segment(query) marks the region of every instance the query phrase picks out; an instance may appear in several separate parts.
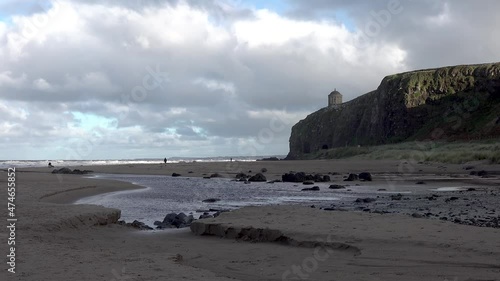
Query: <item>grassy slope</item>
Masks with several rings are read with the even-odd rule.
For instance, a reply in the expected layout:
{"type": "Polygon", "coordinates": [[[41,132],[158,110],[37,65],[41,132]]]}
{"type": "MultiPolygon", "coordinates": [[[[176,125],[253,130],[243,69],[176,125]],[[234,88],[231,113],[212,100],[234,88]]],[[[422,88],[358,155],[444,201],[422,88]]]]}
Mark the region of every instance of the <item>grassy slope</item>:
{"type": "Polygon", "coordinates": [[[330,149],[320,151],[314,154],[309,155],[311,159],[327,159],[350,158],[375,159],[385,159],[421,161],[427,161],[448,163],[461,164],[471,161],[486,160],[491,164],[500,164],[500,143],[497,139],[488,141],[472,142],[435,142],[431,141],[419,142],[418,141],[376,146],[348,147],[330,149]]]}

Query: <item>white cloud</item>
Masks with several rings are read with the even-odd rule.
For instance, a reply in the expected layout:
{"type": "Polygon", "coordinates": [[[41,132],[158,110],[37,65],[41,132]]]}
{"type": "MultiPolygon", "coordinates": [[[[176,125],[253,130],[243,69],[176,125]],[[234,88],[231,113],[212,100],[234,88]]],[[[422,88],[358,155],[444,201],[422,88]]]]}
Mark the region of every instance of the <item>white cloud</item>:
{"type": "Polygon", "coordinates": [[[280,131],[275,130],[272,143],[259,146],[258,154],[286,153],[290,127],[309,113],[326,105],[326,97],[335,87],[342,92],[346,101],[376,88],[385,75],[413,69],[444,65],[490,61],[496,58],[500,40],[496,37],[494,9],[463,1],[420,1],[404,2],[404,11],[392,17],[391,22],[363,45],[356,44],[361,32],[355,26],[364,26],[370,12],[386,8],[375,1],[309,1],[285,0],[298,10],[280,14],[269,9],[253,10],[228,0],[206,1],[154,1],[142,6],[133,5],[128,1],[88,1],[66,0],[56,2],[49,10],[27,15],[13,15],[11,23],[0,23],[0,111],[5,115],[1,129],[9,134],[9,139],[0,134],[0,154],[14,158],[12,143],[24,143],[27,152],[34,145],[52,153],[59,153],[54,147],[69,147],[68,138],[78,143],[89,138],[89,131],[72,125],[75,121],[70,112],[79,112],[114,121],[113,126],[103,127],[100,142],[87,157],[123,157],[122,150],[132,151],[138,157],[149,157],[165,151],[194,155],[205,153],[224,154],[253,152],[261,131],[280,125],[271,120],[281,120],[286,126],[280,131]],[[353,21],[349,29],[336,19],[327,19],[323,13],[334,14],[341,8],[353,21]],[[160,85],[144,84],[156,75],[169,76],[160,85]],[[145,94],[139,98],[131,96],[139,88],[145,94]],[[11,108],[22,108],[22,112],[13,112],[11,108]]]}
{"type": "Polygon", "coordinates": [[[145,49],[149,49],[150,47],[150,42],[148,38],[144,36],[140,36],[136,38],[137,43],[143,48],[145,49]]]}
{"type": "Polygon", "coordinates": [[[220,81],[213,79],[202,78],[198,78],[193,81],[194,85],[195,84],[204,86],[207,89],[211,91],[220,91],[218,90],[234,95],[236,91],[234,84],[230,82],[220,81]]]}
{"type": "Polygon", "coordinates": [[[100,72],[89,72],[77,77],[70,75],[66,75],[65,79],[65,83],[62,87],[67,90],[78,91],[93,91],[99,93],[104,93],[109,94],[118,91],[119,87],[115,85],[110,80],[106,73],[100,72]]]}
{"type": "MultiPolygon", "coordinates": [[[[233,27],[235,35],[239,44],[244,44],[251,48],[274,46],[285,47],[286,45],[298,42],[314,45],[321,51],[326,52],[331,48],[339,49],[343,48],[342,44],[347,44],[346,40],[350,35],[348,31],[342,26],[337,25],[333,22],[319,22],[296,20],[288,19],[273,12],[266,10],[257,10],[255,18],[236,22],[233,27]]],[[[288,50],[284,48],[285,53],[288,50]]]]}
{"type": "Polygon", "coordinates": [[[33,81],[33,87],[38,90],[45,91],[52,91],[53,89],[53,88],[45,79],[41,78],[40,78],[33,81]]]}
{"type": "Polygon", "coordinates": [[[27,79],[26,74],[24,73],[17,77],[14,77],[14,76],[11,71],[5,71],[0,73],[0,87],[11,88],[21,88],[25,83],[27,79]]]}
{"type": "Polygon", "coordinates": [[[7,103],[3,102],[0,101],[0,114],[3,118],[5,120],[26,120],[29,114],[25,109],[17,107],[8,106],[7,103]]]}
{"type": "Polygon", "coordinates": [[[436,15],[432,15],[426,18],[425,21],[426,22],[428,26],[433,27],[437,26],[441,27],[452,23],[452,16],[450,10],[450,6],[448,3],[444,3],[442,11],[438,14],[436,15]]]}

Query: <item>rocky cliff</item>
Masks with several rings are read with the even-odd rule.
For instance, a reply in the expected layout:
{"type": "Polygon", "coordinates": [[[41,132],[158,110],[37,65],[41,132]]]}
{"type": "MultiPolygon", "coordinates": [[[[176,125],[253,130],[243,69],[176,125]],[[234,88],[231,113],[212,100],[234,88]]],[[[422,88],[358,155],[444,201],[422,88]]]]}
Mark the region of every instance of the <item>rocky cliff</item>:
{"type": "Polygon", "coordinates": [[[290,150],[287,159],[297,159],[314,158],[321,150],[345,146],[374,145],[413,140],[438,139],[443,140],[495,138],[500,136],[500,63],[493,64],[465,65],[409,72],[388,76],[383,79],[378,89],[343,104],[338,108],[323,108],[311,114],[293,126],[290,141],[290,150]]]}

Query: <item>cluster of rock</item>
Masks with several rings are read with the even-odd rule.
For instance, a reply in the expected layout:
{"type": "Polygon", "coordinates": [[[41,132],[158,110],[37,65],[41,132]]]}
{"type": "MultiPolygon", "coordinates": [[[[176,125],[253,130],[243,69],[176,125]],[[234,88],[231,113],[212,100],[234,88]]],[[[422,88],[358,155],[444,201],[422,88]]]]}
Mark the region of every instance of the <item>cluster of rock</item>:
{"type": "Polygon", "coordinates": [[[195,220],[193,216],[194,215],[185,215],[187,214],[181,212],[181,213],[177,214],[175,213],[171,213],[167,214],[163,220],[164,221],[155,221],[154,224],[158,228],[156,229],[176,228],[180,228],[189,227],[194,220],[195,220]]]}
{"type": "Polygon", "coordinates": [[[246,182],[266,182],[267,180],[267,179],[262,173],[258,173],[252,176],[248,175],[244,173],[238,173],[236,176],[236,180],[246,182]]]}
{"type": "Polygon", "coordinates": [[[483,170],[479,171],[472,171],[471,170],[470,175],[477,176],[485,178],[487,178],[489,174],[487,171],[483,170]]]}
{"type": "Polygon", "coordinates": [[[355,174],[351,173],[344,181],[354,181],[358,180],[365,181],[372,181],[372,176],[370,173],[366,172],[361,172],[363,173],[355,174]]]}
{"type": "Polygon", "coordinates": [[[76,169],[72,170],[69,168],[63,167],[65,168],[55,169],[51,172],[54,174],[75,174],[80,175],[92,173],[94,172],[90,170],[82,170],[76,169]]]}
{"type": "Polygon", "coordinates": [[[380,214],[395,213],[403,213],[415,218],[420,218],[437,219],[454,223],[484,227],[500,228],[500,212],[497,206],[498,199],[496,199],[500,194],[494,191],[471,187],[452,193],[416,195],[418,194],[404,194],[398,193],[385,196],[367,197],[362,197],[350,202],[340,202],[340,204],[333,204],[323,209],[329,211],[360,211],[380,214]]]}
{"type": "Polygon", "coordinates": [[[281,160],[277,157],[271,157],[267,158],[257,159],[257,161],[279,161],[281,160]]]}
{"type": "Polygon", "coordinates": [[[326,175],[317,174],[311,175],[313,174],[307,174],[303,172],[296,172],[298,173],[293,172],[289,172],[282,175],[282,181],[285,182],[305,182],[309,181],[318,182],[330,182],[331,180],[330,176],[326,175]]]}
{"type": "MultiPolygon", "coordinates": [[[[188,227],[196,220],[193,215],[187,215],[182,212],[180,213],[170,213],[166,215],[163,221],[155,221],[154,224],[157,229],[161,229],[182,228],[188,227]]],[[[123,220],[118,222],[117,224],[135,228],[141,230],[153,230],[155,229],[142,222],[135,220],[131,223],[127,223],[123,220]]],[[[202,213],[199,217],[199,219],[213,218],[218,217],[221,213],[230,211],[226,210],[208,209],[210,210],[203,210],[196,211],[202,213]]],[[[209,199],[202,202],[215,202],[221,200],[219,199],[215,200],[209,199]]]]}
{"type": "Polygon", "coordinates": [[[120,225],[124,225],[126,226],[135,228],[141,230],[153,230],[153,228],[149,226],[144,223],[137,220],[135,220],[131,223],[126,223],[126,222],[122,220],[123,221],[118,221],[119,226],[120,225]]]}
{"type": "Polygon", "coordinates": [[[208,210],[199,210],[196,212],[200,212],[203,214],[201,215],[200,215],[199,219],[213,218],[218,217],[221,213],[230,211],[228,210],[210,209],[208,210]]]}

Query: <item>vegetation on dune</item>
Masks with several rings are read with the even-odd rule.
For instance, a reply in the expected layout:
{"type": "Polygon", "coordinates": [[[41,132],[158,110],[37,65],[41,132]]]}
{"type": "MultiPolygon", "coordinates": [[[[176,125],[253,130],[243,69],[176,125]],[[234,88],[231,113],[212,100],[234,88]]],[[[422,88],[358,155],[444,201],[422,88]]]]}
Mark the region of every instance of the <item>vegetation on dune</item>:
{"type": "Polygon", "coordinates": [[[496,140],[473,142],[434,142],[430,141],[422,142],[417,141],[375,146],[347,147],[342,147],[325,150],[309,155],[308,159],[342,159],[351,158],[372,159],[379,160],[383,159],[398,160],[405,160],[417,162],[438,162],[456,164],[461,164],[473,161],[485,160],[491,164],[500,164],[500,142],[496,140]]]}

